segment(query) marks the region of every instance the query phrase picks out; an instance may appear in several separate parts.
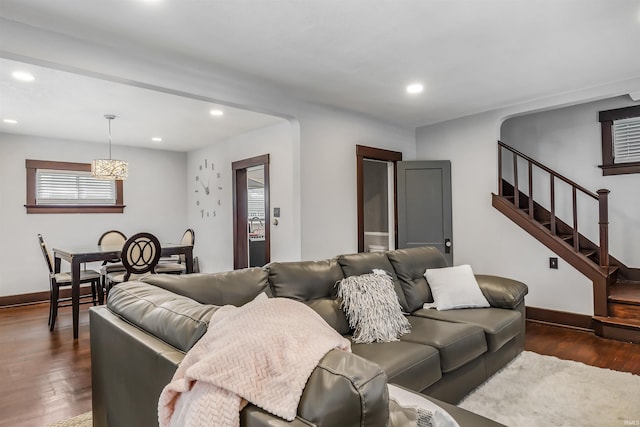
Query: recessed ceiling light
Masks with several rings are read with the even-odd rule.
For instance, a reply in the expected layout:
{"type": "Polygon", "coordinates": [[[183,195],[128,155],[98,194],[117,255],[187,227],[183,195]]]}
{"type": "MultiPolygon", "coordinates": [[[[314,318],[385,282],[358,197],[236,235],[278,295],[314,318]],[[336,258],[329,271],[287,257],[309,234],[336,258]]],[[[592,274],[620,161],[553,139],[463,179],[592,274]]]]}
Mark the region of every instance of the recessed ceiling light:
{"type": "Polygon", "coordinates": [[[3,122],[9,124],[16,124],[18,123],[17,120],[13,119],[5,118],[7,119],[3,119],[3,122]]]}
{"type": "Polygon", "coordinates": [[[154,142],[162,142],[162,138],[160,137],[153,137],[150,139],[154,142]]]}
{"type": "Polygon", "coordinates": [[[211,110],[210,113],[213,116],[220,116],[224,115],[224,112],[221,110],[213,109],[215,110],[211,110]]]}
{"type": "Polygon", "coordinates": [[[417,94],[423,92],[424,88],[422,84],[416,83],[415,83],[407,86],[406,89],[407,93],[413,94],[417,94]]]}
{"type": "Polygon", "coordinates": [[[23,71],[16,71],[12,73],[13,78],[20,81],[26,82],[30,82],[35,80],[35,78],[31,73],[23,71]]]}

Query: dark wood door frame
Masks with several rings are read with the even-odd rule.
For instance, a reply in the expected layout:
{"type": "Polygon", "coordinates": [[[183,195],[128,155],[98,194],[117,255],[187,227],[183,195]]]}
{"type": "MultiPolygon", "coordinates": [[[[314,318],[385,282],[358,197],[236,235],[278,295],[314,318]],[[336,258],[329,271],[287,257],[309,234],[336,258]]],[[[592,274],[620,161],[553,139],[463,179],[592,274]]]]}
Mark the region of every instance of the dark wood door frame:
{"type": "Polygon", "coordinates": [[[269,174],[269,154],[262,155],[237,161],[232,163],[233,211],[233,221],[234,269],[248,268],[248,230],[247,169],[256,166],[264,166],[264,172],[265,216],[265,263],[270,262],[270,227],[269,174]]]}
{"type": "Polygon", "coordinates": [[[402,153],[394,151],[365,146],[356,145],[357,177],[357,211],[358,233],[358,252],[364,252],[364,171],[364,159],[393,162],[393,179],[394,183],[393,187],[394,201],[394,231],[396,246],[397,244],[397,194],[396,187],[397,171],[396,162],[402,160],[402,153]]]}

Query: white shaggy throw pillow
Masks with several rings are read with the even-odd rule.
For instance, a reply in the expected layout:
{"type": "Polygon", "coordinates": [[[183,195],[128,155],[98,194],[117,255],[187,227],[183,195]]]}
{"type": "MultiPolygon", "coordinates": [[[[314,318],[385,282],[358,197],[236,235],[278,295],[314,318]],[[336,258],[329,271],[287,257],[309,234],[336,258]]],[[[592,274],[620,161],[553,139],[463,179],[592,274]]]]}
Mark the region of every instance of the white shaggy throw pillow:
{"type": "Polygon", "coordinates": [[[441,311],[446,310],[465,308],[471,308],[490,307],[489,303],[482,293],[471,268],[468,264],[459,266],[434,269],[427,269],[424,274],[433,295],[434,303],[425,303],[423,308],[436,308],[441,311]]]}
{"type": "Polygon", "coordinates": [[[394,288],[393,279],[385,273],[373,273],[348,277],[338,282],[338,297],[342,299],[342,308],[349,322],[350,328],[354,330],[352,340],[356,343],[389,342],[398,340],[400,336],[410,331],[411,327],[407,319],[403,314],[401,306],[394,288]]]}

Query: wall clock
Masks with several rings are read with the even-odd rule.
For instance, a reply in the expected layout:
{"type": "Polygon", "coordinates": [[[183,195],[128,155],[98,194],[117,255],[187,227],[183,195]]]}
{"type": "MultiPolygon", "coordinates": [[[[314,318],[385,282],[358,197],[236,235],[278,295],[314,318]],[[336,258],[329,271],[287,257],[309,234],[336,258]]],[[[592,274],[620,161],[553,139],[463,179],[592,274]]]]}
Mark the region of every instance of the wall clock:
{"type": "Polygon", "coordinates": [[[214,162],[210,162],[205,158],[198,166],[195,181],[196,205],[200,213],[202,219],[216,216],[216,206],[221,206],[220,191],[223,189],[218,180],[222,177],[220,173],[216,171],[214,162]]]}

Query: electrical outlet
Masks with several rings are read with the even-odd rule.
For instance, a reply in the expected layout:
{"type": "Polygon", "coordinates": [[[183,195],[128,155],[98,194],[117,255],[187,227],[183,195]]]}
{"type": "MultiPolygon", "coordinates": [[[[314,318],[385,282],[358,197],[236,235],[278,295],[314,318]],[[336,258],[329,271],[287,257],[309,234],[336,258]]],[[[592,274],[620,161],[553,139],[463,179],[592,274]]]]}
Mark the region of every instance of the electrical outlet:
{"type": "Polygon", "coordinates": [[[549,260],[549,268],[552,269],[558,269],[558,258],[556,257],[550,257],[549,260]]]}

